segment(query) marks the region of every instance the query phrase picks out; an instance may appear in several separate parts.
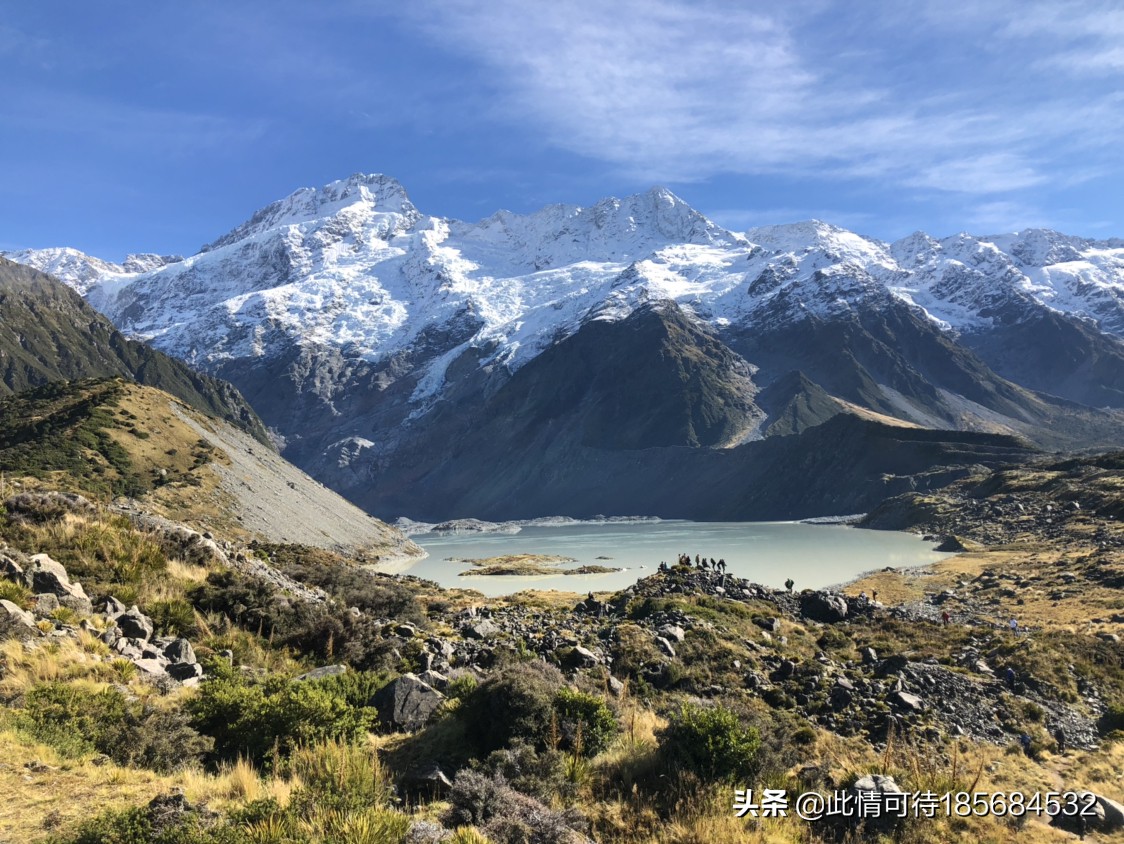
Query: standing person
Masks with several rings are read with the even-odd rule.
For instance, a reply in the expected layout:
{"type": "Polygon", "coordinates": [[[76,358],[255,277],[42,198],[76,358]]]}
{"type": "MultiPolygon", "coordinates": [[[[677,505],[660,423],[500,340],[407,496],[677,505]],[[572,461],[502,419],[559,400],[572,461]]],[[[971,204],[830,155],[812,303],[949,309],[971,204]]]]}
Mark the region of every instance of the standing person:
{"type": "Polygon", "coordinates": [[[950,615],[947,610],[943,611],[941,616],[943,625],[947,627],[950,623],[950,615]]]}
{"type": "Polygon", "coordinates": [[[1019,626],[1016,618],[1011,618],[1009,622],[1009,627],[1012,632],[1017,636],[1019,631],[1019,626]]]}
{"type": "Polygon", "coordinates": [[[785,582],[785,586],[787,591],[791,593],[793,590],[794,585],[794,581],[792,578],[788,578],[785,582]]]}
{"type": "Polygon", "coordinates": [[[1005,675],[1008,686],[1013,689],[1016,684],[1016,673],[1013,667],[1009,666],[1006,670],[1005,675]]]}

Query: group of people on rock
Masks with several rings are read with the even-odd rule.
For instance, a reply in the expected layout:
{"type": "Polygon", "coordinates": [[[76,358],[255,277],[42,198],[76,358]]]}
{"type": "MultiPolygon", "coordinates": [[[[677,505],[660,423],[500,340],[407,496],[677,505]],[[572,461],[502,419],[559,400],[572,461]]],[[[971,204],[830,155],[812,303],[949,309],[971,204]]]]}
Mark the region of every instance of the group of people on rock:
{"type": "MultiPolygon", "coordinates": [[[[679,554],[677,566],[693,567],[700,570],[712,570],[716,572],[724,574],[727,568],[727,565],[724,559],[705,558],[696,553],[693,563],[690,554],[679,554]]],[[[662,572],[670,570],[670,566],[662,560],[658,569],[662,572]]]]}

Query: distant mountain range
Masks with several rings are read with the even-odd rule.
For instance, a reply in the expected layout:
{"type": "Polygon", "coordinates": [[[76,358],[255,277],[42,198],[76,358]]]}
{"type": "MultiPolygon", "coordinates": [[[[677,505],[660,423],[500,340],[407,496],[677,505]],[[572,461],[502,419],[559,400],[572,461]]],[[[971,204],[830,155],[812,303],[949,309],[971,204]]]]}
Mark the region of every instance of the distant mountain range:
{"type": "Polygon", "coordinates": [[[30,250],[7,256],[65,280],[123,332],[237,386],[283,445],[284,455],[378,516],[515,518],[550,514],[635,513],[702,518],[792,517],[864,509],[889,492],[920,487],[965,465],[1021,459],[1032,446],[1059,449],[1121,444],[1124,434],[1124,240],[1092,241],[1040,229],[990,238],[961,235],[938,240],[919,232],[890,245],[815,221],[734,233],[720,228],[663,188],[582,208],[555,204],[527,216],[501,212],[475,224],[426,216],[389,177],[359,175],[316,189],[304,189],[268,206],[191,257],[138,255],[117,266],[69,249],[30,250]]]}

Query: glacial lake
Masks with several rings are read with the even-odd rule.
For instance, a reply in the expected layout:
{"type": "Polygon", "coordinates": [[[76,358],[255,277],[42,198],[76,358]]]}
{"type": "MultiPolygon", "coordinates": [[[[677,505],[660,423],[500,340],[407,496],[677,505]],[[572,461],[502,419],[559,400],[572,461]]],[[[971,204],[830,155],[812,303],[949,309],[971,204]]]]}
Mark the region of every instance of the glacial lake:
{"type": "Polygon", "coordinates": [[[872,569],[925,565],[947,557],[913,534],[859,529],[842,525],[823,525],[791,522],[711,523],[672,520],[651,522],[570,524],[559,526],[526,526],[516,533],[417,534],[411,537],[429,556],[397,571],[435,581],[446,587],[475,589],[490,596],[506,595],[529,589],[584,593],[617,590],[656,572],[661,560],[673,564],[680,553],[726,559],[728,573],[779,589],[790,576],[797,590],[838,585],[872,569]],[[587,575],[502,576],[460,576],[473,566],[447,559],[477,559],[511,554],[541,554],[571,557],[577,561],[562,567],[597,565],[624,569],[618,572],[587,575]]]}

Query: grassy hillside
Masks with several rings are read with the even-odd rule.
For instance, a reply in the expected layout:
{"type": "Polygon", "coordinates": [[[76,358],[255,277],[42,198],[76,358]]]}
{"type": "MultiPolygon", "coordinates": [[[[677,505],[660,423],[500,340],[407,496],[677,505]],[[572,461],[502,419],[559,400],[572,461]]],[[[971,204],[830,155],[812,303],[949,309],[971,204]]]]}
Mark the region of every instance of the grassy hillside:
{"type": "Polygon", "coordinates": [[[178,522],[233,540],[288,541],[328,547],[364,548],[369,555],[411,555],[421,553],[395,530],[365,514],[301,473],[241,430],[204,415],[164,392],[116,378],[52,383],[0,400],[0,472],[9,491],[48,487],[78,493],[103,502],[119,496],[142,499],[137,511],[178,522]]]}

